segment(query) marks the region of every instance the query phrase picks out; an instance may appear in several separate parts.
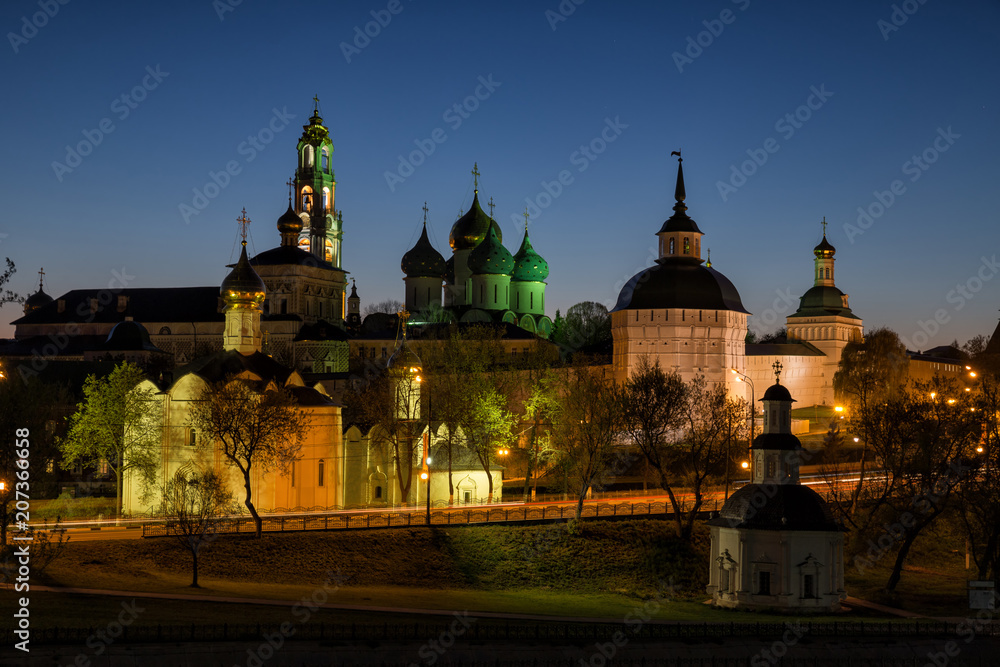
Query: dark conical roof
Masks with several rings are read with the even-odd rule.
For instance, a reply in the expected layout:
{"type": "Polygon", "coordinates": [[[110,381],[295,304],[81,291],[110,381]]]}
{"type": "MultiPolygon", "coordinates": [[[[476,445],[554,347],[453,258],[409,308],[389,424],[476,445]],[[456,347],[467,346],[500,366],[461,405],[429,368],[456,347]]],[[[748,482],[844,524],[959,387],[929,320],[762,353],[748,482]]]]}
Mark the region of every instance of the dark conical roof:
{"type": "Polygon", "coordinates": [[[428,277],[443,278],[446,272],[445,261],[443,257],[431,244],[427,234],[426,225],[424,225],[421,235],[415,245],[403,255],[401,262],[401,268],[406,277],[428,277]]]}
{"type": "Polygon", "coordinates": [[[476,189],[473,202],[469,210],[456,221],[452,227],[449,239],[450,245],[453,251],[476,248],[486,237],[487,232],[490,228],[494,229],[498,238],[502,243],[502,232],[498,224],[482,210],[478,200],[478,191],[476,189]]]}
{"type": "Polygon", "coordinates": [[[514,266],[511,279],[518,281],[529,281],[540,282],[545,280],[549,273],[549,267],[547,263],[532,247],[527,229],[526,229],[521,246],[514,256],[514,266]]]}
{"type": "Polygon", "coordinates": [[[491,226],[484,240],[474,248],[468,259],[468,266],[473,274],[510,275],[514,265],[514,260],[512,256],[499,239],[498,229],[491,226]]]}
{"type": "Polygon", "coordinates": [[[242,246],[240,258],[229,274],[222,283],[220,293],[225,298],[243,293],[266,294],[266,288],[265,283],[251,266],[247,256],[245,241],[242,246]]]}
{"type": "Polygon", "coordinates": [[[675,187],[675,198],[676,202],[673,208],[674,214],[664,222],[658,233],[679,232],[685,232],[702,233],[694,220],[689,217],[686,212],[687,208],[684,202],[686,195],[683,176],[682,163],[679,162],[676,186],[675,187]]]}

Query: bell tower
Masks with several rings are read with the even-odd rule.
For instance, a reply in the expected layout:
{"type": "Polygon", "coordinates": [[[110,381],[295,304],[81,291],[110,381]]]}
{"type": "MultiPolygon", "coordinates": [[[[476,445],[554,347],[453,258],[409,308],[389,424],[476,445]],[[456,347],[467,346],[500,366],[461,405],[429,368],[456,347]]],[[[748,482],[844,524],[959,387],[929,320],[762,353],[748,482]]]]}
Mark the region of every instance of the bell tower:
{"type": "Polygon", "coordinates": [[[314,256],[339,268],[341,263],[342,219],[334,207],[335,187],[336,183],[332,163],[333,145],[318,109],[319,103],[318,97],[314,97],[314,112],[308,125],[303,126],[303,133],[297,145],[298,161],[295,177],[295,194],[294,211],[303,219],[305,227],[299,241],[299,246],[309,250],[314,256]]]}

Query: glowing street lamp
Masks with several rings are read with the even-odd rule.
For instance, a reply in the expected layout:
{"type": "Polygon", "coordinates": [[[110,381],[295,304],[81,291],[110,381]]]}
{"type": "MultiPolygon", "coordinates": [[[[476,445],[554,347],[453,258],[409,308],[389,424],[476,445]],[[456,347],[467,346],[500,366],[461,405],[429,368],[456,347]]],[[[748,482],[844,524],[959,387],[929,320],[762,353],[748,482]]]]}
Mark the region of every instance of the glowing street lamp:
{"type": "Polygon", "coordinates": [[[750,466],[749,461],[745,460],[741,462],[741,468],[745,470],[749,469],[750,466]]]}
{"type": "MultiPolygon", "coordinates": [[[[736,368],[731,368],[731,372],[737,376],[737,381],[742,381],[748,383],[751,389],[750,416],[750,437],[748,451],[752,445],[754,438],[755,416],[755,388],[751,379],[746,374],[739,372],[736,368]]],[[[728,501],[729,483],[729,479],[731,463],[731,456],[729,452],[730,445],[727,439],[726,481],[725,484],[725,497],[728,501]]],[[[744,469],[749,468],[749,463],[745,461],[741,464],[744,469]]]]}

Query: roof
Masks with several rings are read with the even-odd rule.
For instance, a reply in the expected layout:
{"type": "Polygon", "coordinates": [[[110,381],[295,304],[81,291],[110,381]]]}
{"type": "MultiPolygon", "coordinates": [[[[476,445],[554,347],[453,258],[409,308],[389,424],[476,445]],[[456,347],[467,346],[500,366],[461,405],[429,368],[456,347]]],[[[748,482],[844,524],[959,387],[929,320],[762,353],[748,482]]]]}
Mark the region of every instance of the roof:
{"type": "Polygon", "coordinates": [[[54,301],[15,320],[12,325],[31,324],[66,323],[86,321],[100,323],[121,322],[127,315],[140,322],[194,322],[224,321],[224,316],[219,309],[219,286],[204,287],[132,288],[117,290],[112,293],[107,288],[71,290],[54,301]],[[128,298],[123,312],[117,309],[117,298],[107,303],[108,295],[128,298]],[[91,314],[90,305],[92,299],[98,300],[99,311],[91,314]],[[59,313],[58,305],[61,300],[65,303],[64,309],[59,313]],[[106,304],[101,306],[99,301],[103,298],[106,304]]]}
{"type": "Polygon", "coordinates": [[[985,349],[985,353],[990,354],[1000,354],[1000,321],[998,324],[989,340],[989,341],[985,349]]]}
{"type": "Polygon", "coordinates": [[[509,275],[514,267],[514,260],[512,255],[504,246],[499,238],[498,227],[491,226],[483,240],[473,249],[468,258],[468,266],[473,274],[509,275]]]}
{"type": "Polygon", "coordinates": [[[666,258],[657,260],[657,264],[638,273],[629,280],[622,289],[613,312],[630,309],[682,308],[686,309],[725,310],[746,313],[739,294],[732,282],[717,270],[697,263],[666,258]]]}
{"type": "Polygon", "coordinates": [[[746,344],[745,351],[745,356],[827,356],[823,352],[810,343],[803,341],[797,341],[788,343],[746,344]]]}
{"type": "Polygon", "coordinates": [[[814,249],[814,254],[818,257],[824,257],[828,258],[833,257],[836,251],[835,247],[831,245],[824,234],[822,240],[814,249]]]}
{"type": "Polygon", "coordinates": [[[778,401],[797,402],[791,396],[786,386],[777,383],[768,387],[760,401],[778,401]]]}
{"type": "Polygon", "coordinates": [[[256,352],[251,355],[244,355],[234,350],[224,350],[199,358],[176,370],[174,377],[179,378],[188,374],[194,374],[209,382],[216,382],[221,381],[231,376],[246,372],[254,373],[265,382],[273,381],[282,386],[293,371],[268,356],[260,352],[256,352]]]}
{"type": "Polygon", "coordinates": [[[836,522],[826,502],[812,488],[795,484],[766,485],[758,484],[749,484],[735,491],[726,502],[718,517],[707,521],[708,525],[746,529],[793,531],[840,531],[844,529],[836,522]],[[760,507],[760,497],[767,498],[765,504],[760,507]]]}
{"type": "Polygon", "coordinates": [[[266,293],[266,287],[263,281],[250,264],[247,255],[245,241],[242,245],[241,254],[237,263],[223,281],[219,292],[225,297],[235,297],[240,294],[258,294],[262,295],[266,293]]]}
{"type": "Polygon", "coordinates": [[[750,449],[767,449],[772,450],[795,451],[802,449],[800,441],[795,435],[788,433],[764,433],[755,437],[750,449]]]}
{"type": "Polygon", "coordinates": [[[341,271],[331,264],[296,246],[280,246],[260,253],[250,260],[251,266],[294,265],[307,266],[336,271],[341,271]]]}
{"type": "Polygon", "coordinates": [[[104,348],[110,351],[145,351],[162,353],[166,354],[166,352],[152,344],[148,332],[144,326],[138,322],[132,321],[124,321],[115,325],[112,329],[103,345],[104,348]]]}
{"type": "Polygon", "coordinates": [[[673,208],[674,214],[664,222],[658,233],[681,232],[691,232],[701,234],[701,232],[694,220],[689,217],[686,212],[687,208],[684,202],[686,195],[683,176],[682,162],[679,160],[677,177],[675,189],[675,198],[676,202],[673,208]]]}
{"type": "Polygon", "coordinates": [[[547,278],[549,273],[549,264],[533,248],[526,228],[521,246],[513,258],[515,263],[512,273],[512,280],[541,282],[547,278]]]}
{"type": "Polygon", "coordinates": [[[846,304],[846,295],[840,290],[834,286],[822,285],[816,285],[809,289],[800,299],[800,305],[797,311],[788,317],[830,316],[831,315],[854,319],[859,319],[846,304]]]}
{"type": "Polygon", "coordinates": [[[478,200],[478,191],[476,189],[473,202],[469,210],[454,223],[450,233],[449,242],[453,250],[470,249],[475,248],[486,236],[488,229],[493,228],[496,232],[498,240],[502,242],[502,232],[498,224],[482,210],[478,200]]]}
{"type": "Polygon", "coordinates": [[[328,322],[324,320],[320,320],[313,324],[305,324],[301,326],[298,333],[294,339],[295,342],[304,341],[347,341],[347,333],[345,329],[337,325],[328,322]]]}
{"type": "Polygon", "coordinates": [[[445,261],[443,257],[433,246],[429,240],[425,223],[419,238],[414,246],[403,255],[401,262],[401,270],[408,277],[422,277],[443,278],[446,272],[445,261]]]}

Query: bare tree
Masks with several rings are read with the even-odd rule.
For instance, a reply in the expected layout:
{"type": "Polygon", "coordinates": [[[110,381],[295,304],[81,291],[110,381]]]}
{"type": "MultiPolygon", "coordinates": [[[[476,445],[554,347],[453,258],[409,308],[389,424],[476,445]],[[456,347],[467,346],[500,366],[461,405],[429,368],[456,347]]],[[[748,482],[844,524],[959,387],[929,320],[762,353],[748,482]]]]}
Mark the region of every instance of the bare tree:
{"type": "Polygon", "coordinates": [[[216,538],[219,525],[219,517],[232,510],[233,496],[222,478],[213,471],[190,474],[180,469],[162,488],[162,511],[168,518],[168,531],[192,554],[192,582],[189,587],[198,588],[198,559],[202,548],[216,538]]]}
{"type": "Polygon", "coordinates": [[[262,521],[252,501],[251,477],[254,470],[286,472],[298,455],[305,437],[307,419],[291,392],[284,388],[269,388],[259,391],[246,381],[236,378],[230,378],[206,386],[193,404],[190,413],[191,424],[207,437],[200,439],[203,447],[218,447],[229,465],[238,469],[243,478],[245,491],[244,503],[254,519],[257,537],[261,537],[262,521]]]}
{"type": "Polygon", "coordinates": [[[391,315],[395,315],[403,309],[403,305],[400,301],[392,299],[388,299],[375,303],[368,304],[363,311],[363,316],[366,316],[377,313],[381,313],[391,315]]]}
{"type": "Polygon", "coordinates": [[[578,495],[575,518],[579,519],[582,515],[583,503],[589,491],[607,470],[615,454],[615,445],[621,429],[622,419],[622,408],[621,389],[600,369],[589,367],[575,367],[571,369],[555,415],[555,434],[562,461],[577,486],[578,495]]]}

